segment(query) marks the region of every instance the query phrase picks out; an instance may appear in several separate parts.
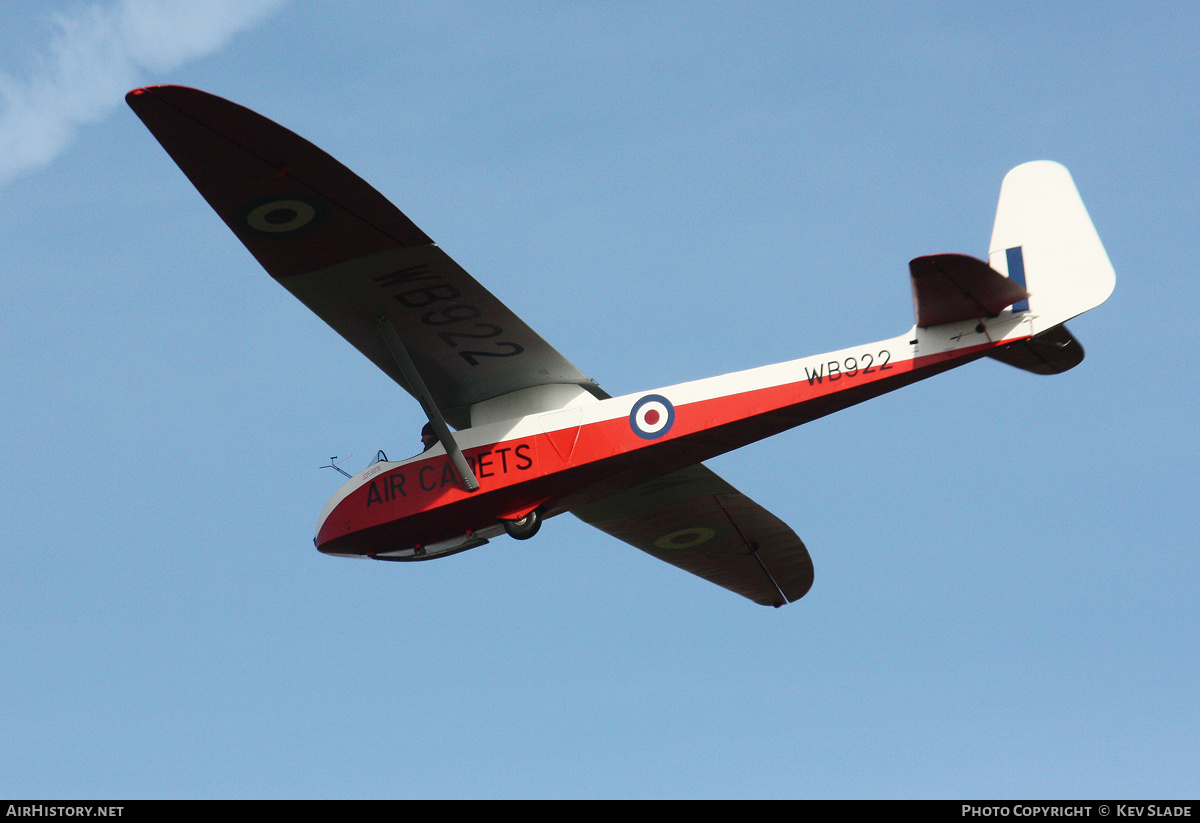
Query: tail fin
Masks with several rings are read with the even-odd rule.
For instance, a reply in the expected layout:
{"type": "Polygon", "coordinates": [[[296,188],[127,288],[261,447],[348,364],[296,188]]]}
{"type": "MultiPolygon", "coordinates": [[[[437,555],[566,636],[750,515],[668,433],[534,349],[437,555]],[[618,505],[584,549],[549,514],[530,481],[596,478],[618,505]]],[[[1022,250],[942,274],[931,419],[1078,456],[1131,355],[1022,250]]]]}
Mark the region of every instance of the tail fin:
{"type": "Polygon", "coordinates": [[[1030,311],[1034,335],[1039,335],[1104,302],[1112,292],[1115,284],[1115,273],[1067,168],[1051,161],[1035,161],[1018,166],[1008,173],[1003,182],[989,252],[989,266],[1021,284],[1029,294],[1028,300],[1013,305],[1013,312],[1030,311]]]}

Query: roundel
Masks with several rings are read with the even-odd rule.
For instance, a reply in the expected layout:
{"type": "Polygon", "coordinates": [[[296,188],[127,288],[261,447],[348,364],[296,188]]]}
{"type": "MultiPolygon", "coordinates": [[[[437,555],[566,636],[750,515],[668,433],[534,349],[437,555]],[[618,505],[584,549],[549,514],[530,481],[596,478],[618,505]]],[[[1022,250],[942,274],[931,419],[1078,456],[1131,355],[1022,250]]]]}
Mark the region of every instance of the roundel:
{"type": "Polygon", "coordinates": [[[705,544],[717,535],[714,530],[707,527],[697,526],[681,529],[657,538],[654,542],[655,547],[662,549],[682,549],[691,548],[705,544]]]}
{"type": "Polygon", "coordinates": [[[675,411],[673,405],[665,397],[658,395],[646,395],[635,403],[629,417],[629,423],[634,433],[645,439],[656,439],[666,434],[671,428],[675,419],[675,411]]]}
{"type": "Polygon", "coordinates": [[[265,201],[257,201],[249,206],[244,213],[244,221],[247,227],[258,234],[269,236],[285,236],[312,227],[322,215],[323,210],[319,201],[301,195],[281,195],[272,197],[265,201]]]}

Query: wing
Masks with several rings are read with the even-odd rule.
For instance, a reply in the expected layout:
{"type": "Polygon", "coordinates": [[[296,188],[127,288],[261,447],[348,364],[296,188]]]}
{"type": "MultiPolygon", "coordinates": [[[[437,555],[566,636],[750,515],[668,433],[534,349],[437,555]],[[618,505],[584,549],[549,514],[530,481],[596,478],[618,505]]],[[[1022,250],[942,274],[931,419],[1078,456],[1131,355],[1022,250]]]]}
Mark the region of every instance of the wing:
{"type": "Polygon", "coordinates": [[[321,149],[275,123],[243,107],[201,91],[177,86],[154,86],[129,92],[127,102],[226,224],[272,276],[407,391],[413,393],[380,334],[379,319],[388,318],[445,418],[458,429],[468,426],[470,405],[520,389],[552,383],[578,384],[602,399],[606,394],[436,246],[428,236],[376,190],[321,149]]]}
{"type": "Polygon", "coordinates": [[[778,607],[801,598],[813,583],[813,565],[805,545],[785,523],[742,494],[702,464],[696,465],[572,510],[583,521],[658,558],[762,604],[778,607]]]}

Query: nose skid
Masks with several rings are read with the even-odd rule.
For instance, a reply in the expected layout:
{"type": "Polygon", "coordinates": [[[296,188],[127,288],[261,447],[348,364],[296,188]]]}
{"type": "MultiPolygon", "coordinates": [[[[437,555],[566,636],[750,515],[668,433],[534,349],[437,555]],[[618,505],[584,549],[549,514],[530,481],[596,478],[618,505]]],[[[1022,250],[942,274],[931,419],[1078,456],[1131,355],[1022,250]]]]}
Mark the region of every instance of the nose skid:
{"type": "Polygon", "coordinates": [[[451,555],[487,544],[490,538],[498,536],[505,531],[501,525],[497,524],[483,531],[468,534],[426,545],[420,545],[395,551],[366,555],[374,560],[404,562],[428,560],[451,555]]]}

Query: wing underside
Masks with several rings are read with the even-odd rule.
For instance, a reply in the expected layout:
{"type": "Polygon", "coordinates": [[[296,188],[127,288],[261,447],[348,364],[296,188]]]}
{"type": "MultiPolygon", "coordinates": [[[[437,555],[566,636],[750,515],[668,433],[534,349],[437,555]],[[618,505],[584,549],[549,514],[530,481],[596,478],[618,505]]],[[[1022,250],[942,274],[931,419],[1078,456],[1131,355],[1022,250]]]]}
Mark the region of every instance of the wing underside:
{"type": "Polygon", "coordinates": [[[813,565],[805,545],[789,526],[700,464],[572,510],[573,514],[589,524],[664,561],[764,605],[781,606],[801,598],[813,584],[813,565]]]}
{"type": "Polygon", "coordinates": [[[405,389],[413,393],[384,342],[378,324],[381,318],[389,319],[446,419],[458,429],[468,426],[470,405],[531,386],[559,383],[578,384],[599,397],[608,396],[433,243],[427,235],[376,190],[321,149],[257,113],[199,90],[159,85],[130,92],[127,102],[226,224],[273,277],[405,389]]]}

